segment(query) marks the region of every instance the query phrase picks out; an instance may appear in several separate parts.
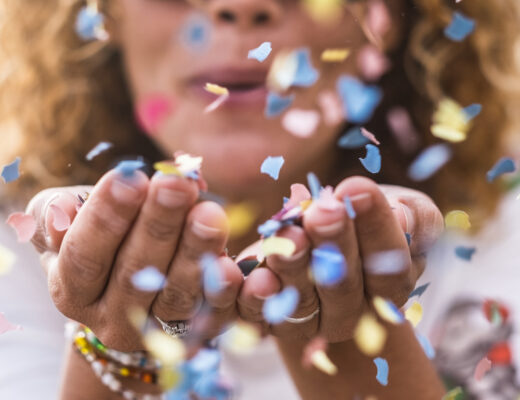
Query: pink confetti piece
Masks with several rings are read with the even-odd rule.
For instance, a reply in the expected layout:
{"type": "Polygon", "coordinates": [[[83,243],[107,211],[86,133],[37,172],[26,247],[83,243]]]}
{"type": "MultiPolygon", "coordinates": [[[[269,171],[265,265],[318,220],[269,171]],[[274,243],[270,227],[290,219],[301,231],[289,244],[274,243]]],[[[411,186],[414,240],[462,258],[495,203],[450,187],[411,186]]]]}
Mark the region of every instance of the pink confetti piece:
{"type": "Polygon", "coordinates": [[[338,96],[332,91],[324,91],[319,94],[318,98],[318,102],[322,112],[325,124],[329,126],[339,125],[345,118],[343,108],[340,100],[338,96]]]}
{"type": "Polygon", "coordinates": [[[225,93],[221,95],[214,101],[205,108],[204,113],[209,113],[214,111],[220,107],[229,97],[229,93],[225,93]]]}
{"type": "Polygon", "coordinates": [[[361,127],[360,130],[363,136],[365,137],[374,143],[374,144],[379,146],[380,144],[380,143],[377,139],[374,134],[365,129],[366,128],[361,127]]]}
{"type": "Polygon", "coordinates": [[[310,368],[312,365],[312,354],[318,351],[327,351],[327,347],[328,347],[327,343],[324,338],[318,336],[308,342],[304,349],[302,357],[302,363],[306,368],[310,368]]]}
{"type": "Polygon", "coordinates": [[[419,147],[419,136],[414,127],[409,113],[402,107],[395,107],[388,112],[387,117],[387,122],[401,150],[405,153],[409,154],[414,152],[419,147]]]}
{"type": "Polygon", "coordinates": [[[172,111],[173,106],[171,100],[165,96],[160,94],[157,94],[149,97],[138,103],[136,107],[136,114],[137,120],[143,130],[150,135],[156,135],[160,125],[172,111]]]}
{"type": "Polygon", "coordinates": [[[290,109],[284,116],[282,120],[282,126],[289,132],[295,136],[302,138],[308,138],[314,133],[318,126],[320,121],[320,116],[319,112],[312,110],[290,109]]]}
{"type": "Polygon", "coordinates": [[[53,217],[53,227],[59,232],[67,230],[71,226],[71,221],[70,217],[62,208],[55,204],[50,204],[49,208],[52,213],[53,217]]]}
{"type": "Polygon", "coordinates": [[[484,358],[480,360],[475,369],[474,376],[475,381],[480,381],[487,372],[491,369],[492,365],[492,363],[488,358],[484,357],[484,358]]]}
{"type": "Polygon", "coordinates": [[[18,325],[15,325],[9,322],[6,318],[3,313],[0,312],[0,334],[3,334],[10,331],[21,330],[22,330],[22,327],[18,325]]]}
{"type": "Polygon", "coordinates": [[[368,81],[377,81],[383,74],[387,72],[391,65],[390,62],[378,48],[373,45],[365,45],[360,51],[357,57],[358,66],[364,78],[368,81]]]}
{"type": "Polygon", "coordinates": [[[21,212],[10,214],[6,222],[9,225],[15,229],[19,243],[26,243],[31,240],[35,233],[37,224],[33,216],[21,212]]]}

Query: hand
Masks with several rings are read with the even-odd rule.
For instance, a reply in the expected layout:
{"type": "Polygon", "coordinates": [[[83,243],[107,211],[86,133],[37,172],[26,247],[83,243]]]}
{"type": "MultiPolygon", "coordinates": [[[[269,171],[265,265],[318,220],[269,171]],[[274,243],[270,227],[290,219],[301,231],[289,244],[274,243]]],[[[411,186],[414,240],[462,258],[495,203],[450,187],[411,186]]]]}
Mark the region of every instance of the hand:
{"type": "MultiPolygon", "coordinates": [[[[369,308],[370,299],[377,295],[391,300],[398,306],[403,306],[425,266],[425,252],[439,236],[443,228],[442,215],[429,197],[414,190],[388,186],[379,186],[369,179],[358,177],[353,177],[344,180],[334,191],[334,196],[323,196],[304,212],[303,227],[291,226],[279,231],[276,235],[294,240],[296,247],[293,257],[270,256],[266,259],[268,268],[255,269],[244,283],[239,296],[239,312],[241,317],[247,321],[259,323],[276,336],[311,338],[318,334],[330,342],[341,342],[352,338],[354,329],[360,316],[369,308]],[[308,271],[312,249],[325,242],[333,242],[342,251],[348,266],[347,277],[337,285],[330,287],[315,285],[309,278],[308,271]],[[263,298],[281,291],[285,286],[294,286],[300,291],[299,307],[291,317],[297,318],[308,316],[320,306],[320,313],[310,321],[300,324],[283,323],[278,325],[268,326],[264,320],[262,313],[263,298]],[[383,269],[370,262],[377,254],[395,249],[404,255],[399,270],[383,269]],[[355,219],[349,219],[343,201],[346,195],[350,198],[357,215],[355,219]],[[411,247],[407,243],[405,232],[411,235],[411,247]]],[[[290,201],[295,204],[311,196],[302,185],[293,185],[290,201]]]]}
{"type": "Polygon", "coordinates": [[[131,307],[137,306],[166,321],[191,319],[204,297],[211,311],[209,323],[216,333],[223,324],[236,316],[236,296],[243,279],[240,270],[228,257],[219,258],[220,271],[227,286],[218,294],[204,293],[201,283],[200,256],[206,252],[221,254],[227,241],[228,229],[225,212],[215,203],[205,202],[194,205],[198,195],[197,184],[193,181],[171,176],[155,176],[150,180],[140,171],[135,172],[133,177],[125,178],[116,170],[108,172],[94,187],[74,187],[49,189],[40,193],[30,202],[27,212],[36,217],[39,227],[33,241],[41,256],[42,263],[48,275],[49,292],[58,310],[68,317],[89,326],[106,346],[123,351],[142,350],[140,335],[128,320],[128,313],[131,307]],[[137,272],[150,264],[166,275],[166,286],[159,292],[144,292],[134,288],[131,278],[137,272]],[[53,214],[50,210],[50,204],[56,205],[70,216],[72,222],[67,232],[58,232],[53,225],[53,214]],[[78,197],[86,191],[91,191],[88,199],[77,212],[78,197]]]}

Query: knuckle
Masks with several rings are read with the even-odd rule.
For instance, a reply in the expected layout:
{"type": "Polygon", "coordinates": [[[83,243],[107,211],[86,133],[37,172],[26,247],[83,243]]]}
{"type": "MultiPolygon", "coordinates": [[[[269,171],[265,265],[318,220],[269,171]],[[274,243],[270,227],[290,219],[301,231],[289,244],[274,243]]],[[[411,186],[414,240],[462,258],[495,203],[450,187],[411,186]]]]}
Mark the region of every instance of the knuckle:
{"type": "Polygon", "coordinates": [[[175,283],[169,283],[163,290],[159,296],[154,307],[160,315],[166,316],[174,314],[180,314],[185,315],[193,313],[199,300],[201,295],[200,288],[195,289],[191,288],[187,285],[182,286],[175,283]]]}
{"type": "Polygon", "coordinates": [[[144,267],[144,264],[140,262],[137,258],[130,256],[124,256],[124,261],[120,262],[118,261],[114,267],[114,281],[116,285],[121,293],[130,294],[135,294],[137,291],[135,287],[132,282],[132,278],[140,269],[144,267]]]}
{"type": "Polygon", "coordinates": [[[62,271],[66,271],[71,274],[78,274],[81,278],[88,282],[92,282],[97,280],[101,277],[103,269],[103,265],[88,251],[84,248],[85,244],[75,239],[70,239],[61,252],[59,256],[59,269],[62,271]]]}
{"type": "Polygon", "coordinates": [[[247,301],[239,298],[238,303],[238,308],[241,319],[242,319],[248,322],[263,322],[264,319],[261,307],[256,307],[247,301]]]}
{"type": "Polygon", "coordinates": [[[165,241],[169,240],[173,237],[179,232],[180,228],[179,224],[173,222],[158,218],[148,218],[145,223],[146,234],[154,240],[159,241],[165,241]]]}
{"type": "Polygon", "coordinates": [[[113,235],[120,235],[126,232],[129,226],[130,221],[121,211],[117,211],[117,208],[110,205],[107,201],[103,206],[99,207],[97,211],[91,214],[91,222],[93,226],[97,229],[113,235]]]}

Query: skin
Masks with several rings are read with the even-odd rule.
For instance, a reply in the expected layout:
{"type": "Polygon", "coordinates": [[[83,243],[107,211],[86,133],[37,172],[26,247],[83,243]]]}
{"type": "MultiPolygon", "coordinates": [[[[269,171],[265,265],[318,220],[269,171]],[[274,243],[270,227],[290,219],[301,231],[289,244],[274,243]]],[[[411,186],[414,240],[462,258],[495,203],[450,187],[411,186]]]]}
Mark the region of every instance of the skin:
{"type": "MultiPolygon", "coordinates": [[[[402,376],[384,389],[368,390],[377,386],[370,359],[359,353],[351,339],[357,319],[368,309],[371,296],[380,295],[402,306],[424,267],[424,253],[442,232],[442,215],[428,196],[410,189],[379,185],[367,178],[353,177],[343,180],[328,197],[321,197],[305,212],[303,226],[286,228],[277,235],[292,239],[297,246],[293,258],[269,256],[266,268],[255,270],[245,281],[235,261],[222,254],[218,263],[227,286],[217,295],[209,293],[202,287],[198,260],[205,251],[221,255],[226,247],[236,254],[258,238],[254,230],[240,240],[228,240],[229,229],[223,209],[213,202],[197,202],[198,192],[195,181],[157,175],[150,179],[140,172],[128,179],[111,170],[93,187],[54,188],[41,192],[31,201],[27,211],[35,216],[40,226],[33,240],[41,254],[53,301],[64,315],[88,325],[107,346],[124,351],[142,348],[140,337],[127,319],[128,310],[135,305],[166,321],[197,318],[204,298],[205,314],[204,335],[213,336],[227,323],[239,317],[259,325],[265,332],[277,336],[280,350],[304,399],[318,398],[328,390],[350,397],[358,393],[386,395],[404,393],[407,378],[402,376]],[[350,268],[346,279],[334,287],[318,287],[309,280],[308,271],[311,250],[324,242],[333,242],[341,249],[350,268]],[[288,285],[297,286],[302,298],[293,317],[307,316],[320,305],[320,315],[306,323],[269,326],[262,317],[263,300],[288,285]],[[315,370],[302,370],[300,358],[307,340],[318,334],[334,344],[333,353],[342,375],[332,381],[315,370]],[[145,294],[132,287],[131,276],[147,265],[154,265],[167,276],[167,285],[161,292],[145,294]],[[385,250],[401,250],[406,256],[402,270],[392,274],[373,274],[367,267],[366,258],[385,250]],[[66,233],[54,230],[49,205],[53,203],[67,212],[73,221],[66,233]],[[346,194],[351,198],[358,217],[350,220],[341,201],[346,194]],[[77,195],[87,190],[92,194],[77,212],[77,195]],[[412,234],[412,247],[408,247],[404,232],[412,234]],[[364,381],[357,375],[364,370],[364,381]]],[[[246,51],[266,40],[273,41],[273,48],[310,47],[315,58],[328,47],[361,46],[366,40],[354,17],[358,5],[340,15],[336,25],[321,26],[310,19],[294,1],[214,0],[204,6],[214,24],[214,35],[205,52],[195,55],[172,39],[194,8],[181,1],[119,0],[120,20],[110,28],[115,42],[124,54],[125,70],[135,101],[157,91],[178,98],[175,113],[163,123],[154,139],[167,155],[179,149],[204,157],[203,173],[212,191],[231,200],[248,200],[262,205],[260,218],[265,220],[280,208],[280,200],[291,183],[302,181],[310,169],[325,177],[332,166],[331,154],[339,127],[322,127],[309,139],[301,140],[283,131],[279,121],[265,119],[262,106],[225,106],[207,115],[202,109],[210,102],[192,93],[187,82],[195,75],[219,65],[239,65],[243,68],[258,68],[259,62],[245,59],[246,51]],[[274,151],[285,156],[283,172],[278,183],[259,173],[260,162],[274,151]],[[262,25],[250,22],[261,11],[269,16],[262,25]],[[219,17],[224,9],[236,16],[232,23],[219,17]]],[[[405,391],[410,396],[415,390],[425,398],[439,398],[443,390],[430,364],[419,350],[404,358],[400,350],[416,342],[409,328],[389,329],[391,338],[384,353],[397,372],[412,363],[416,369],[415,380],[431,387],[431,397],[424,395],[418,383],[405,391]]],[[[352,62],[322,68],[320,81],[309,90],[296,90],[296,107],[315,109],[317,93],[333,87],[340,73],[357,73],[352,62]]],[[[61,398],[82,398],[77,389],[104,391],[93,377],[79,379],[80,362],[71,355],[61,398]]],[[[291,201],[296,203],[309,197],[305,188],[293,186],[291,201]]],[[[260,67],[268,69],[273,56],[260,67]]]]}

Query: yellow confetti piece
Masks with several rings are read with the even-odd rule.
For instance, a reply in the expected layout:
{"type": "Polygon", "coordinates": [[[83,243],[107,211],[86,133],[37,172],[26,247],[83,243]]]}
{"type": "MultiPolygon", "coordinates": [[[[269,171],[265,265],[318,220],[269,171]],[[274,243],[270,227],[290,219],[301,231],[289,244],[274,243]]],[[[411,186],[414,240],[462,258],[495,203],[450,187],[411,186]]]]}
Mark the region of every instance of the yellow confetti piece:
{"type": "Polygon", "coordinates": [[[381,351],[386,341],[387,333],[384,327],[377,321],[375,317],[369,314],[364,314],[360,319],[354,331],[354,339],[359,349],[365,354],[369,356],[375,356],[381,351]]]}
{"type": "Polygon", "coordinates": [[[274,58],[270,70],[269,70],[266,82],[269,89],[279,92],[280,91],[282,92],[286,90],[293,84],[298,66],[298,61],[294,52],[280,51],[274,58]]]}
{"type": "Polygon", "coordinates": [[[153,330],[145,335],[144,340],[145,347],[151,352],[153,356],[161,361],[163,365],[170,366],[174,366],[185,360],[186,355],[186,350],[183,343],[180,339],[174,338],[159,330],[153,330]]]}
{"type": "Polygon", "coordinates": [[[312,199],[308,199],[310,200],[305,200],[300,202],[300,206],[303,212],[308,209],[308,208],[312,203],[312,199]]]}
{"type": "Polygon", "coordinates": [[[253,350],[260,341],[260,331],[250,324],[242,322],[236,322],[221,338],[221,345],[231,352],[237,354],[245,354],[253,350]]]}
{"type": "Polygon", "coordinates": [[[405,311],[405,318],[415,327],[417,326],[422,319],[423,313],[423,309],[421,305],[421,304],[416,301],[405,311]]]}
{"type": "Polygon", "coordinates": [[[256,208],[249,203],[241,203],[237,204],[231,205],[225,208],[229,223],[230,227],[230,237],[239,237],[243,235],[249,231],[256,219],[257,213],[256,208]]]}
{"type": "Polygon", "coordinates": [[[139,331],[143,330],[147,322],[148,315],[144,309],[140,307],[133,306],[129,308],[128,313],[128,317],[131,324],[139,331]]]}
{"type": "Polygon", "coordinates": [[[329,375],[333,375],[337,374],[337,368],[328,357],[326,353],[321,350],[313,352],[311,356],[311,361],[314,366],[321,371],[329,375]]]}
{"type": "Polygon", "coordinates": [[[262,241],[262,251],[264,256],[267,257],[271,255],[279,255],[289,257],[294,253],[296,247],[293,241],[287,238],[272,236],[262,241]]]}
{"type": "Polygon", "coordinates": [[[345,60],[346,60],[350,53],[350,49],[327,49],[321,53],[321,61],[326,62],[341,62],[345,60]]]}
{"type": "Polygon", "coordinates": [[[434,136],[447,141],[455,143],[464,141],[467,137],[467,132],[459,131],[451,127],[443,125],[434,125],[431,127],[431,131],[434,136]]]}
{"type": "Polygon", "coordinates": [[[343,0],[304,0],[304,6],[306,10],[311,16],[311,17],[320,22],[328,22],[332,20],[337,19],[341,14],[341,9],[343,0]]]}
{"type": "Polygon", "coordinates": [[[439,102],[438,107],[433,116],[433,123],[431,129],[432,134],[437,137],[452,142],[460,142],[466,139],[468,131],[471,125],[463,108],[456,102],[450,99],[444,99],[439,102]]]}
{"type": "Polygon", "coordinates": [[[0,247],[0,276],[5,275],[6,275],[11,271],[15,261],[16,261],[16,257],[14,253],[5,247],[4,248],[1,244],[0,247]]]}
{"type": "Polygon", "coordinates": [[[447,228],[452,228],[457,229],[468,230],[471,226],[469,216],[466,212],[459,210],[455,210],[449,212],[445,217],[445,223],[447,228]]]}
{"type": "Polygon", "coordinates": [[[229,91],[228,89],[223,87],[216,84],[208,83],[206,83],[205,88],[205,90],[216,95],[220,96],[225,95],[229,95],[229,91]]]}
{"type": "Polygon", "coordinates": [[[181,374],[177,371],[173,369],[167,368],[161,368],[159,371],[158,382],[161,387],[164,391],[168,391],[173,389],[178,386],[181,381],[181,374]]]}
{"type": "Polygon", "coordinates": [[[451,390],[443,396],[442,400],[456,400],[458,396],[463,394],[461,387],[457,387],[451,390]]]}
{"type": "Polygon", "coordinates": [[[386,300],[379,296],[375,296],[373,299],[373,305],[375,310],[380,317],[386,321],[393,324],[398,324],[403,322],[403,317],[397,312],[397,308],[394,304],[387,300],[386,300]]]}
{"type": "Polygon", "coordinates": [[[154,169],[164,174],[165,175],[171,175],[182,176],[182,175],[178,168],[171,163],[167,162],[158,162],[154,164],[154,169]]]}

